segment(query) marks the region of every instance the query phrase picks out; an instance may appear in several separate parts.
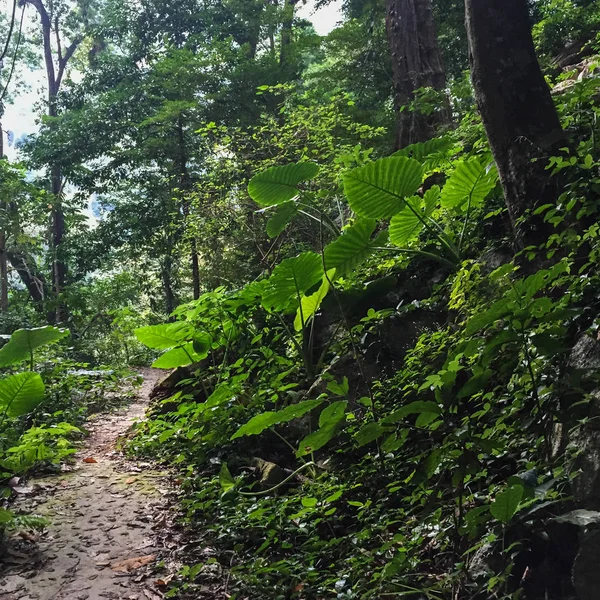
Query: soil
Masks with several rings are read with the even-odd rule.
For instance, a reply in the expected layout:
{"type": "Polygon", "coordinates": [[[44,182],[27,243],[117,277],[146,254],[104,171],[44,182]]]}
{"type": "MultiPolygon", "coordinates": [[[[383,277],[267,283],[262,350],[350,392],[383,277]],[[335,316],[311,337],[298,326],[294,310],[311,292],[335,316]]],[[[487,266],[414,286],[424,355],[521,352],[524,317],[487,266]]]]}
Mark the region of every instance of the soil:
{"type": "Polygon", "coordinates": [[[110,414],[97,415],[88,423],[91,434],[75,458],[75,464],[70,472],[31,480],[21,489],[13,510],[45,517],[50,523],[42,533],[18,531],[9,540],[0,564],[0,600],[94,600],[99,599],[156,600],[163,597],[165,577],[157,572],[157,564],[172,546],[167,529],[170,520],[168,512],[169,473],[159,471],[151,464],[127,460],[117,448],[117,442],[136,420],[143,419],[150,391],[164,372],[151,369],[143,369],[144,382],[136,400],[128,406],[110,414]]]}

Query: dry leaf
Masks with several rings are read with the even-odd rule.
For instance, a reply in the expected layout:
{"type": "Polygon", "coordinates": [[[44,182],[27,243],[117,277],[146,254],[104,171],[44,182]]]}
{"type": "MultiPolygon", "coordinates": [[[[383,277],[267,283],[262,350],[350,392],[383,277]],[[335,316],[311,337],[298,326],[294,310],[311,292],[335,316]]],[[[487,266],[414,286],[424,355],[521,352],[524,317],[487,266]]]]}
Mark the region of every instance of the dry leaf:
{"type": "Polygon", "coordinates": [[[26,531],[19,531],[18,536],[27,541],[34,543],[38,541],[39,537],[39,536],[34,535],[26,531]]]}
{"type": "Polygon", "coordinates": [[[97,460],[91,457],[90,457],[83,459],[84,464],[85,463],[92,464],[96,464],[97,462],[97,460]]]}
{"type": "Polygon", "coordinates": [[[130,478],[125,481],[126,484],[132,484],[136,482],[136,479],[134,478],[130,478]]]}
{"type": "Polygon", "coordinates": [[[148,555],[144,556],[138,557],[128,559],[111,564],[111,569],[116,572],[128,573],[143,567],[155,561],[157,555],[148,555]]]}
{"type": "Polygon", "coordinates": [[[167,586],[173,578],[174,577],[172,574],[166,577],[162,578],[161,578],[155,581],[154,583],[156,586],[163,587],[167,586]]]}

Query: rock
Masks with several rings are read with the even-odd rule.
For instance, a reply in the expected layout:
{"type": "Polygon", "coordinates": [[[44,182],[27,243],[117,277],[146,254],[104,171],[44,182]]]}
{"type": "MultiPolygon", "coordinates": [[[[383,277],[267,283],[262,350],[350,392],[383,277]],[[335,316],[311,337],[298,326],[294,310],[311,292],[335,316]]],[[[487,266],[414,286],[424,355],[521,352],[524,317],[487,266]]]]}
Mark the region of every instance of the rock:
{"type": "Polygon", "coordinates": [[[283,481],[286,476],[283,470],[279,466],[274,463],[256,457],[251,460],[251,466],[255,468],[256,474],[261,486],[265,490],[274,487],[283,481]]]}
{"type": "Polygon", "coordinates": [[[193,394],[195,401],[203,403],[206,399],[202,386],[197,379],[189,384],[181,385],[184,380],[195,378],[195,372],[201,367],[197,364],[184,367],[180,367],[172,371],[158,381],[150,393],[149,397],[151,409],[161,414],[176,410],[179,403],[178,401],[170,402],[165,402],[177,392],[184,394],[193,394]]]}
{"type": "MultiPolygon", "coordinates": [[[[591,392],[591,400],[587,414],[581,416],[587,417],[587,422],[585,426],[575,431],[568,443],[579,453],[574,466],[580,473],[573,481],[573,492],[577,505],[583,508],[591,510],[600,510],[600,388],[591,392]]],[[[573,348],[568,359],[568,365],[572,371],[580,373],[584,384],[589,375],[595,375],[600,369],[600,344],[595,337],[584,335],[577,342],[573,348]]]]}
{"type": "Polygon", "coordinates": [[[550,523],[575,527],[576,528],[582,530],[584,533],[592,529],[600,529],[600,512],[596,511],[591,511],[583,509],[578,509],[557,517],[550,519],[550,523]]]}
{"type": "Polygon", "coordinates": [[[598,59],[597,55],[587,58],[577,64],[566,65],[563,70],[567,73],[569,73],[568,78],[560,82],[552,88],[551,93],[554,95],[559,95],[570,89],[577,83],[589,78],[598,77],[598,69],[597,67],[598,59]]]}
{"type": "Polygon", "coordinates": [[[573,584],[580,600],[598,600],[600,593],[600,530],[595,530],[586,534],[583,539],[573,567],[573,584]]]}
{"type": "Polygon", "coordinates": [[[188,368],[177,368],[158,381],[150,394],[150,398],[151,402],[159,402],[172,396],[177,390],[177,386],[182,380],[190,375],[188,368]]]}

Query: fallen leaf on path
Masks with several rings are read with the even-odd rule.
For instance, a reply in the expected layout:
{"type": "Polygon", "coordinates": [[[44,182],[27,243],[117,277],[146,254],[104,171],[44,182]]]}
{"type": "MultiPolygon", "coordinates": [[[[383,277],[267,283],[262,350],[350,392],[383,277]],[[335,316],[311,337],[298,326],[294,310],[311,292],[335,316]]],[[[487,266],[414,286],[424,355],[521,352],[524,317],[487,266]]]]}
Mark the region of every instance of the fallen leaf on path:
{"type": "Polygon", "coordinates": [[[127,573],[136,570],[145,566],[155,561],[157,555],[148,555],[144,556],[138,557],[128,559],[111,564],[111,569],[116,572],[120,572],[127,573]]]}
{"type": "Polygon", "coordinates": [[[126,484],[132,484],[136,482],[136,478],[130,478],[125,481],[126,484]]]}
{"type": "Polygon", "coordinates": [[[164,587],[168,585],[173,578],[175,576],[171,574],[172,575],[166,576],[168,577],[161,578],[155,581],[154,584],[160,587],[164,587]]]}
{"type": "Polygon", "coordinates": [[[38,541],[39,540],[39,536],[37,536],[25,531],[20,531],[18,534],[19,537],[27,541],[34,543],[38,541]]]}
{"type": "Polygon", "coordinates": [[[97,460],[92,457],[87,457],[89,458],[84,458],[83,461],[84,463],[93,464],[97,464],[97,460]]]}

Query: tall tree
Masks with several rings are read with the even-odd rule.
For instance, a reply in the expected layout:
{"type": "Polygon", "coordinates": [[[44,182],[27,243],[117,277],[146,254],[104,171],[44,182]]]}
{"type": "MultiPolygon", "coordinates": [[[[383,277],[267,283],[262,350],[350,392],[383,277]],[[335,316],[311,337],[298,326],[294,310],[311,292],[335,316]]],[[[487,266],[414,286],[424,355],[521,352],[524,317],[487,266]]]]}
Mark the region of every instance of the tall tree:
{"type": "Polygon", "coordinates": [[[532,39],[527,0],[466,0],[466,21],[472,67],[472,80],[477,102],[504,189],[506,203],[519,246],[543,240],[543,233],[539,226],[525,233],[519,226],[520,217],[537,205],[556,202],[558,194],[558,181],[546,171],[547,157],[558,150],[564,137],[563,131],[547,84],[540,69],[532,39]]]}
{"type": "MultiPolygon", "coordinates": [[[[50,118],[56,118],[58,114],[58,97],[65,74],[68,63],[85,37],[85,26],[89,15],[90,1],[81,0],[73,7],[53,2],[44,2],[44,0],[20,0],[20,6],[32,5],[39,15],[43,42],[43,54],[48,88],[47,103],[47,113],[50,118]],[[70,27],[68,32],[62,32],[65,22],[75,20],[78,26],[74,29],[70,27]],[[65,47],[66,37],[70,39],[65,47]]],[[[58,323],[64,321],[66,316],[64,306],[60,298],[66,284],[67,271],[65,258],[63,254],[63,242],[66,231],[62,197],[64,183],[60,163],[54,160],[49,166],[52,197],[50,246],[52,253],[52,276],[53,290],[57,301],[55,318],[58,323]]]]}
{"type": "Polygon", "coordinates": [[[410,106],[415,99],[415,92],[420,88],[428,87],[443,93],[446,86],[446,77],[437,40],[432,8],[430,0],[386,0],[387,12],[386,21],[388,36],[392,57],[392,71],[394,83],[396,108],[398,112],[396,142],[396,147],[401,148],[413,143],[425,141],[434,135],[437,126],[450,120],[449,110],[444,99],[440,108],[427,116],[418,110],[410,110],[410,106]]]}

